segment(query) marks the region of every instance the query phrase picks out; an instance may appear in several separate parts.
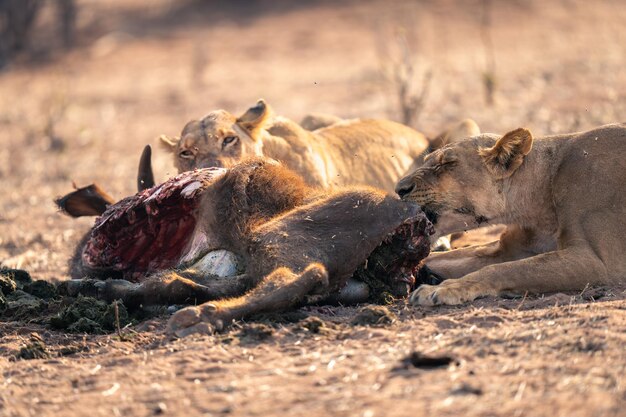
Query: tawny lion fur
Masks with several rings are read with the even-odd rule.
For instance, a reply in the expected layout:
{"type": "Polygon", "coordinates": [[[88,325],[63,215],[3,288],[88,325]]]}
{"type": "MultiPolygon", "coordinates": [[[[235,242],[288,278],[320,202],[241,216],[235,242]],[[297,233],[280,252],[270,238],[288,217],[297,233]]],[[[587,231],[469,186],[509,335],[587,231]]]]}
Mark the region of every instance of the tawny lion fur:
{"type": "Polygon", "coordinates": [[[404,199],[419,203],[436,224],[437,235],[452,233],[490,224],[508,224],[499,241],[486,245],[433,254],[426,260],[426,265],[435,273],[449,279],[437,287],[423,285],[412,294],[411,301],[415,305],[459,304],[484,296],[582,290],[588,285],[626,282],[626,193],[623,188],[626,183],[626,124],[614,124],[600,127],[586,132],[551,136],[534,139],[527,129],[518,129],[501,136],[485,134],[447,146],[429,155],[422,166],[399,181],[397,191],[404,199]]]}
{"type": "MultiPolygon", "coordinates": [[[[173,153],[174,163],[179,172],[211,166],[230,167],[247,157],[256,156],[265,156],[279,161],[302,176],[308,185],[320,187],[355,185],[369,185],[392,192],[396,181],[410,170],[429,146],[429,142],[424,135],[404,125],[387,120],[365,119],[342,120],[332,116],[309,116],[301,122],[313,132],[284,117],[273,117],[269,105],[260,99],[257,104],[238,118],[225,110],[216,110],[199,120],[194,120],[187,123],[179,137],[161,136],[160,140],[165,149],[173,153]]],[[[459,137],[480,133],[474,121],[467,120],[451,131],[459,137]]],[[[437,137],[438,141],[446,140],[450,135],[445,133],[437,137]]]]}

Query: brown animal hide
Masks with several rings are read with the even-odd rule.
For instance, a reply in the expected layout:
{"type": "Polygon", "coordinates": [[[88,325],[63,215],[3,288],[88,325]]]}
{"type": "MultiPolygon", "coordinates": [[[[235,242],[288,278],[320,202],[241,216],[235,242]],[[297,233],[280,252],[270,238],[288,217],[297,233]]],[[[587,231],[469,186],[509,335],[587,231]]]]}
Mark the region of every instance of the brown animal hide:
{"type": "Polygon", "coordinates": [[[55,200],[56,205],[65,213],[73,217],[94,216],[102,214],[110,204],[112,204],[116,201],[110,196],[100,187],[96,184],[91,184],[84,187],[78,188],[74,191],[66,195],[55,200]]]}
{"type": "MultiPolygon", "coordinates": [[[[283,310],[303,303],[318,302],[341,292],[353,275],[357,279],[366,275],[368,284],[375,290],[382,288],[396,296],[404,296],[414,287],[420,262],[429,252],[429,236],[434,230],[417,204],[404,202],[381,191],[367,188],[348,189],[321,193],[304,186],[302,179],[277,163],[255,158],[229,169],[204,169],[183,173],[159,186],[144,191],[110,206],[78,248],[71,267],[74,277],[122,277],[140,284],[114,280],[98,286],[98,295],[107,299],[119,297],[134,304],[203,302],[224,299],[241,303],[235,308],[230,304],[219,320],[238,319],[257,312],[283,310]],[[230,251],[242,258],[246,267],[244,274],[233,277],[211,277],[199,266],[203,257],[218,249],[230,251]]],[[[179,315],[174,328],[194,327],[196,323],[187,323],[186,314],[179,315]]]]}

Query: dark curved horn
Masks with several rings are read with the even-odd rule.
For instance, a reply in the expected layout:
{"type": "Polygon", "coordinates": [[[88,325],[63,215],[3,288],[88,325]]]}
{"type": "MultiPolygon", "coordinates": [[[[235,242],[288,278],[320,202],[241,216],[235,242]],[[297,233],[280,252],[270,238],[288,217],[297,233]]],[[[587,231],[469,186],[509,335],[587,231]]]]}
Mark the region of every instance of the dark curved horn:
{"type": "Polygon", "coordinates": [[[155,185],[153,172],[151,164],[151,146],[147,144],[144,148],[140,158],[137,179],[137,183],[138,193],[146,189],[151,188],[155,185]]]}

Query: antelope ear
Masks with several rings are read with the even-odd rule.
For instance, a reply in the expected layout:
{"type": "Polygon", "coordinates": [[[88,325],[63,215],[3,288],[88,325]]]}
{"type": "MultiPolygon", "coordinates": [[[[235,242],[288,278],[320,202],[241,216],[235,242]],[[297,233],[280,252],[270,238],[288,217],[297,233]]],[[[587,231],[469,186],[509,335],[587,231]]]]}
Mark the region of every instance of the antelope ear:
{"type": "Polygon", "coordinates": [[[479,149],[479,153],[482,157],[485,164],[491,173],[497,178],[501,179],[511,176],[523,162],[525,157],[532,150],[533,137],[529,130],[523,128],[519,128],[506,134],[498,140],[494,146],[490,148],[483,148],[479,149]]]}
{"type": "Polygon", "coordinates": [[[162,147],[162,148],[171,153],[174,153],[178,144],[180,141],[180,137],[170,137],[166,135],[163,135],[159,136],[159,142],[162,147]]]}
{"type": "Polygon", "coordinates": [[[249,132],[251,137],[257,139],[260,131],[271,116],[271,109],[263,99],[259,99],[256,105],[250,108],[241,116],[237,119],[237,123],[249,132]]]}
{"type": "Polygon", "coordinates": [[[110,196],[96,184],[92,184],[85,187],[79,188],[72,192],[62,197],[55,200],[56,206],[66,214],[72,217],[93,216],[101,215],[106,210],[107,206],[114,203],[114,199],[110,196]]]}

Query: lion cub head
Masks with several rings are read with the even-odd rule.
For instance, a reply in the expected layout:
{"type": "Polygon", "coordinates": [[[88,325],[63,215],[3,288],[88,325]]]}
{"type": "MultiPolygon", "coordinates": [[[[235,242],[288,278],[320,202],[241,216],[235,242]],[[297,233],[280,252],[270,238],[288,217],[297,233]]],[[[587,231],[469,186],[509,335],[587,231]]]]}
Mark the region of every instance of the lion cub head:
{"type": "Polygon", "coordinates": [[[230,167],[248,157],[255,156],[262,156],[262,144],[260,137],[265,124],[271,116],[271,110],[264,100],[259,100],[256,105],[250,108],[241,116],[237,117],[224,110],[217,110],[210,113],[200,120],[193,120],[187,123],[181,133],[180,137],[173,137],[161,136],[160,140],[165,149],[173,153],[175,165],[180,173],[197,168],[218,167],[230,167]]]}
{"type": "Polygon", "coordinates": [[[506,208],[503,192],[504,180],[513,176],[523,163],[527,154],[531,151],[533,139],[529,130],[519,128],[499,138],[494,135],[481,135],[447,145],[433,152],[426,157],[423,165],[400,180],[395,190],[402,199],[417,202],[436,226],[438,236],[475,228],[491,221],[503,222],[506,208]]]}

